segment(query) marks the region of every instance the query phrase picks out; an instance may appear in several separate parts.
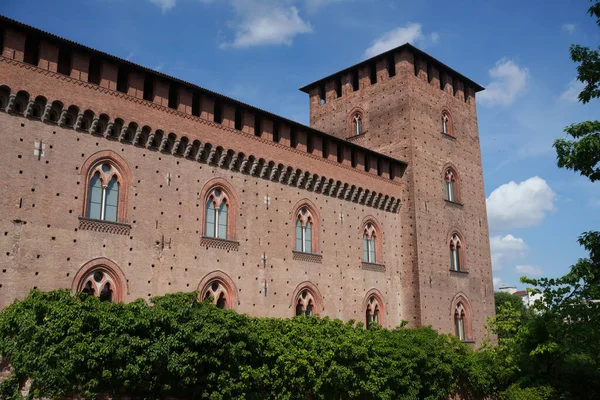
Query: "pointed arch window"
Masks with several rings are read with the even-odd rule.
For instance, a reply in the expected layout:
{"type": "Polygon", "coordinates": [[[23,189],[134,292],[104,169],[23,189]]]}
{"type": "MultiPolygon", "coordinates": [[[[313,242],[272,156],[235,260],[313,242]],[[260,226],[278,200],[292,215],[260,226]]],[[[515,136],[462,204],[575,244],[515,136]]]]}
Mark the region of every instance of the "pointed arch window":
{"type": "Polygon", "coordinates": [[[219,188],[215,188],[209,193],[206,205],[205,232],[205,236],[223,239],[228,239],[228,224],[229,200],[224,191],[219,188]]]}
{"type": "Polygon", "coordinates": [[[443,112],[442,117],[442,133],[449,135],[449,118],[447,114],[443,112]]]}
{"type": "Polygon", "coordinates": [[[114,302],[118,302],[122,301],[126,290],[126,279],[119,267],[115,263],[108,259],[104,258],[97,258],[86,263],[77,273],[72,284],[72,289],[74,293],[85,293],[90,296],[98,297],[101,301],[114,302]]]}
{"type": "Polygon", "coordinates": [[[461,240],[457,233],[454,233],[451,235],[449,247],[450,251],[450,269],[453,271],[463,271],[462,258],[462,247],[461,240]]]}
{"type": "Polygon", "coordinates": [[[313,217],[311,213],[307,207],[302,207],[299,211],[297,215],[296,222],[296,244],[295,249],[297,252],[312,253],[313,251],[313,217]]]}
{"type": "Polygon", "coordinates": [[[297,316],[304,315],[308,316],[314,314],[315,310],[315,300],[312,294],[308,289],[305,289],[300,292],[296,304],[296,308],[295,315],[297,316]]]}
{"type": "Polygon", "coordinates": [[[87,217],[92,219],[103,220],[117,223],[119,203],[119,190],[121,178],[119,171],[110,163],[106,162],[97,166],[92,170],[91,177],[89,181],[89,186],[87,212],[87,217]]]}
{"type": "Polygon", "coordinates": [[[353,134],[356,136],[361,135],[363,132],[363,123],[361,114],[358,113],[353,116],[352,122],[353,124],[353,134]]]}
{"type": "Polygon", "coordinates": [[[219,280],[215,279],[207,284],[203,292],[203,300],[210,300],[217,307],[223,309],[231,309],[231,297],[226,286],[219,280]]]}
{"type": "Polygon", "coordinates": [[[101,301],[113,302],[113,288],[115,285],[110,276],[106,273],[100,270],[96,270],[88,275],[85,279],[85,283],[81,292],[85,293],[91,296],[99,297],[101,301]]]}
{"type": "Polygon", "coordinates": [[[465,323],[466,315],[465,308],[460,301],[455,308],[454,317],[455,335],[462,341],[466,340],[465,327],[465,323]]]}
{"type": "Polygon", "coordinates": [[[375,228],[372,223],[368,222],[364,227],[363,236],[363,261],[371,263],[377,263],[376,238],[377,234],[375,228]]]}
{"type": "Polygon", "coordinates": [[[367,328],[375,324],[380,324],[380,310],[381,308],[379,300],[375,295],[371,295],[368,299],[365,314],[366,324],[367,328]]]}
{"type": "Polygon", "coordinates": [[[444,175],[445,185],[445,190],[446,200],[453,202],[457,202],[456,189],[457,183],[456,185],[457,179],[456,174],[451,168],[447,168],[444,175]]]}

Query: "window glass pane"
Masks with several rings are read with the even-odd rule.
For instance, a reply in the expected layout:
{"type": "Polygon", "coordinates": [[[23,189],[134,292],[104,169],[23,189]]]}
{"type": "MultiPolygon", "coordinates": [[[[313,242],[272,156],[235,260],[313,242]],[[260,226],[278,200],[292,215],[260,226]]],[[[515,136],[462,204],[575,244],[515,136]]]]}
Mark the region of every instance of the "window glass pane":
{"type": "Polygon", "coordinates": [[[312,224],[309,220],[306,225],[305,244],[305,251],[308,253],[312,253],[312,224]]]}
{"type": "Polygon", "coordinates": [[[102,188],[100,178],[100,174],[98,173],[94,174],[90,181],[89,194],[88,207],[88,211],[87,218],[100,219],[101,215],[102,188]]]}
{"type": "Polygon", "coordinates": [[[368,240],[366,234],[364,234],[363,237],[363,251],[364,261],[368,262],[369,260],[368,240]]]}
{"type": "Polygon", "coordinates": [[[303,315],[303,308],[301,303],[299,301],[296,307],[296,316],[303,315]]]}
{"type": "Polygon", "coordinates": [[[206,212],[206,236],[211,237],[215,237],[215,209],[214,204],[212,200],[207,201],[206,212]]]}
{"type": "Polygon", "coordinates": [[[370,240],[369,251],[369,262],[376,262],[375,253],[375,239],[373,235],[370,240]]]}
{"type": "Polygon", "coordinates": [[[445,184],[445,189],[446,199],[449,200],[450,200],[450,186],[448,181],[446,179],[445,184]]]}
{"type": "Polygon", "coordinates": [[[305,315],[309,316],[312,315],[313,315],[313,307],[312,303],[309,303],[306,308],[305,315]]]}
{"type": "Polygon", "coordinates": [[[302,230],[301,221],[298,219],[296,223],[296,251],[302,251],[302,230]]]}
{"type": "Polygon", "coordinates": [[[116,176],[113,176],[108,185],[106,189],[105,210],[105,214],[104,219],[108,221],[116,222],[117,220],[118,199],[119,185],[116,176]]]}
{"type": "Polygon", "coordinates": [[[454,270],[456,269],[455,264],[454,249],[451,248],[450,251],[450,257],[451,265],[450,265],[452,270],[454,270]]]}
{"type": "Polygon", "coordinates": [[[447,183],[448,187],[448,200],[453,201],[454,201],[454,182],[450,181],[447,183]]]}
{"type": "Polygon", "coordinates": [[[460,271],[461,266],[460,265],[460,260],[459,256],[460,252],[458,247],[454,249],[455,259],[455,270],[460,271]]]}
{"type": "Polygon", "coordinates": [[[227,237],[227,228],[228,210],[228,206],[225,202],[221,203],[221,204],[219,208],[218,229],[218,238],[226,239],[227,237]]]}

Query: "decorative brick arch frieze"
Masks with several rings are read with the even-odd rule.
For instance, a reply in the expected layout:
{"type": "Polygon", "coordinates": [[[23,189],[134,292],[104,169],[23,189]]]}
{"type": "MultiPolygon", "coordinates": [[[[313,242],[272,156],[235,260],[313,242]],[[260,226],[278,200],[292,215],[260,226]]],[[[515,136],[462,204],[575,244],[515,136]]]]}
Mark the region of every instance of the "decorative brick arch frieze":
{"type": "Polygon", "coordinates": [[[464,341],[474,341],[472,325],[473,321],[472,320],[473,316],[471,304],[467,297],[464,293],[460,292],[453,297],[450,308],[450,316],[452,323],[453,329],[453,333],[456,334],[456,317],[463,317],[464,335],[464,341]]]}
{"type": "Polygon", "coordinates": [[[444,192],[445,199],[451,201],[455,203],[462,204],[461,193],[461,188],[462,184],[460,175],[457,168],[451,163],[446,163],[442,169],[442,179],[444,183],[444,192]],[[454,192],[453,199],[448,199],[447,187],[447,183],[450,179],[453,183],[453,188],[454,192]]]}
{"type": "Polygon", "coordinates": [[[100,257],[89,261],[81,267],[75,276],[72,283],[72,289],[73,293],[82,292],[89,281],[96,291],[96,296],[102,289],[104,284],[109,282],[112,292],[112,302],[122,302],[129,292],[127,279],[122,271],[115,262],[107,258],[100,257]],[[94,275],[97,271],[105,275],[100,279],[95,279],[94,275]]]}
{"type": "Polygon", "coordinates": [[[220,299],[224,299],[223,307],[221,308],[235,310],[238,304],[237,289],[232,279],[224,271],[218,270],[209,273],[201,280],[197,288],[198,289],[200,301],[212,296],[213,304],[218,305],[220,299]]]}
{"type": "Polygon", "coordinates": [[[375,217],[371,215],[367,215],[362,221],[360,227],[360,237],[362,241],[364,234],[369,238],[374,235],[375,239],[375,260],[370,263],[377,264],[384,264],[383,249],[383,231],[381,225],[375,217]]]}
{"type": "Polygon", "coordinates": [[[446,246],[448,250],[448,261],[450,264],[450,270],[457,272],[468,272],[467,263],[466,250],[467,246],[467,242],[463,233],[457,228],[452,228],[447,232],[446,246]],[[458,246],[459,268],[455,270],[452,269],[452,262],[451,258],[452,256],[451,252],[452,248],[458,246]]]}
{"type": "Polygon", "coordinates": [[[227,240],[235,241],[237,237],[236,234],[236,216],[239,211],[239,202],[237,194],[233,186],[226,180],[220,177],[215,177],[206,182],[201,191],[200,196],[202,200],[202,211],[200,220],[202,236],[207,236],[206,227],[206,203],[213,200],[218,202],[217,206],[222,202],[226,202],[228,206],[227,231],[227,240]],[[214,191],[217,189],[222,192],[218,199],[214,197],[214,191]]]}
{"type": "Polygon", "coordinates": [[[372,287],[366,294],[363,303],[362,314],[365,319],[365,326],[368,326],[369,321],[368,320],[369,315],[373,316],[377,314],[377,321],[376,321],[379,325],[384,326],[385,320],[385,315],[386,309],[385,302],[381,293],[378,289],[372,287]]]}
{"type": "Polygon", "coordinates": [[[365,111],[360,107],[354,107],[348,115],[347,120],[347,131],[350,138],[354,137],[359,136],[367,132],[368,128],[368,124],[365,111]],[[356,130],[355,121],[360,118],[360,133],[357,133],[356,130]]]}
{"type": "MultiPolygon", "coordinates": [[[[321,217],[315,204],[308,199],[304,198],[297,202],[292,209],[291,218],[292,223],[291,224],[294,230],[294,240],[296,240],[296,234],[295,229],[297,220],[300,219],[303,225],[309,220],[312,224],[312,254],[320,254],[321,250],[320,237],[321,217]],[[303,215],[301,214],[304,209],[308,212],[303,215]]],[[[293,248],[295,248],[295,241],[293,248]]]]}
{"type": "Polygon", "coordinates": [[[451,112],[450,112],[449,108],[444,106],[441,110],[439,116],[440,114],[439,122],[440,126],[440,130],[442,133],[455,138],[454,129],[454,123],[451,112]],[[446,127],[446,131],[444,131],[444,122],[446,127]]]}
{"type": "Polygon", "coordinates": [[[318,288],[314,284],[309,281],[306,281],[299,284],[294,290],[290,306],[293,316],[297,315],[296,311],[299,304],[305,312],[309,305],[312,305],[312,315],[320,315],[324,310],[323,299],[318,288]]]}
{"type": "MultiPolygon", "coordinates": [[[[397,213],[400,208],[400,199],[394,196],[388,195],[319,175],[254,155],[249,155],[212,143],[201,142],[160,129],[155,129],[142,123],[112,117],[102,111],[94,111],[68,104],[64,99],[59,101],[49,99],[38,106],[44,108],[39,121],[58,125],[66,129],[73,129],[82,133],[103,137],[109,140],[117,140],[125,144],[156,150],[189,160],[209,164],[216,168],[221,168],[242,173],[307,190],[327,196],[334,196],[342,200],[349,201],[388,212],[397,213]],[[161,143],[155,143],[155,135],[162,134],[161,143]],[[70,125],[64,123],[67,117],[75,121],[70,125]],[[70,115],[70,110],[77,110],[77,115],[70,115]],[[127,132],[134,127],[136,132],[127,132]]],[[[58,79],[89,88],[102,93],[118,97],[209,126],[232,132],[239,135],[247,135],[245,133],[202,118],[184,113],[144,100],[131,97],[126,94],[45,70],[0,56],[0,62],[6,62],[47,75],[54,76],[58,79]]],[[[331,160],[252,135],[253,140],[289,151],[368,176],[372,179],[384,181],[400,187],[400,182],[392,180],[331,160]]],[[[7,86],[1,86],[8,94],[5,109],[9,113],[14,107],[16,94],[7,86]]],[[[365,128],[367,121],[363,120],[363,131],[365,128]]],[[[15,114],[24,117],[23,113],[15,114]]]]}
{"type": "MultiPolygon", "coordinates": [[[[81,167],[80,174],[84,179],[84,191],[82,213],[84,219],[88,214],[89,194],[89,182],[95,172],[105,164],[109,165],[113,168],[108,175],[108,179],[112,178],[113,174],[117,176],[119,184],[119,193],[117,213],[117,222],[123,223],[127,222],[128,197],[130,189],[133,184],[133,177],[130,169],[125,160],[118,154],[113,151],[107,150],[103,150],[95,153],[88,157],[81,167]]],[[[102,175],[100,179],[106,179],[102,175]]]]}

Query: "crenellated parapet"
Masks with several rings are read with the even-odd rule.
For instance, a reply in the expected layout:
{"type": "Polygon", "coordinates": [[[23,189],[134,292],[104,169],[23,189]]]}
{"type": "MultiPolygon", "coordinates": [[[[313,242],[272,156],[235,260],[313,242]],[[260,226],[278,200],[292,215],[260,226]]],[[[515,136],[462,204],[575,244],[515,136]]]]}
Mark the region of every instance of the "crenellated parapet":
{"type": "MultiPolygon", "coordinates": [[[[193,162],[203,163],[213,167],[232,171],[329,196],[394,213],[399,211],[400,199],[389,194],[382,193],[305,170],[301,168],[270,160],[266,154],[247,154],[243,151],[231,148],[231,143],[215,143],[196,140],[160,129],[154,129],[147,125],[133,121],[127,122],[120,118],[113,119],[105,113],[99,114],[89,109],[84,110],[76,105],[65,106],[59,100],[51,101],[41,96],[31,99],[29,93],[22,90],[15,93],[7,85],[0,85],[0,112],[6,112],[16,117],[24,117],[42,123],[57,125],[65,129],[71,129],[80,133],[130,145],[143,149],[177,157],[193,162]]],[[[81,221],[86,229],[95,229],[86,221],[81,221]]],[[[129,227],[118,226],[119,232],[129,227]]]]}
{"type": "Polygon", "coordinates": [[[299,89],[310,95],[311,113],[318,110],[320,106],[337,99],[350,95],[355,92],[397,76],[403,72],[402,76],[411,76],[429,84],[454,97],[471,105],[475,105],[475,93],[484,90],[481,86],[408,43],[405,44],[311,83],[299,89]]]}
{"type": "MultiPolygon", "coordinates": [[[[183,118],[206,121],[217,124],[222,128],[233,129],[326,161],[367,174],[376,178],[399,183],[406,168],[406,163],[388,156],[257,108],[189,83],[31,27],[5,17],[0,16],[0,33],[2,37],[2,58],[36,68],[39,72],[57,77],[114,96],[118,96],[143,105],[175,114],[183,118]]],[[[125,124],[122,119],[108,120],[102,116],[100,110],[81,112],[70,107],[64,108],[60,101],[45,102],[42,107],[39,98],[24,103],[16,96],[2,96],[6,89],[0,89],[0,107],[12,111],[12,107],[24,107],[17,112],[27,111],[27,115],[47,119],[79,129],[102,126],[108,139],[130,142],[150,133],[137,123],[125,124]]],[[[161,134],[157,150],[173,149],[175,142],[171,143],[168,134],[161,134]]],[[[176,147],[180,148],[181,140],[176,147]]]]}

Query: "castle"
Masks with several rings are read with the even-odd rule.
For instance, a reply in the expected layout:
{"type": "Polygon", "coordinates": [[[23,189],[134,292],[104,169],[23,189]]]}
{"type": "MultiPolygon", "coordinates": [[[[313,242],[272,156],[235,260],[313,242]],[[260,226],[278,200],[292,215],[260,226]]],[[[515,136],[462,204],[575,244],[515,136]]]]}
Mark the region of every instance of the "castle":
{"type": "Polygon", "coordinates": [[[202,298],[212,298],[217,306],[256,316],[279,317],[314,314],[394,328],[405,319],[411,327],[430,325],[441,332],[456,334],[465,343],[482,341],[486,317],[494,312],[493,286],[481,157],[476,114],[476,93],[484,88],[408,43],[300,88],[309,95],[310,127],[7,18],[0,16],[0,184],[3,189],[0,206],[0,308],[26,296],[31,289],[83,291],[107,301],[130,301],[174,292],[198,290],[202,298]]]}

